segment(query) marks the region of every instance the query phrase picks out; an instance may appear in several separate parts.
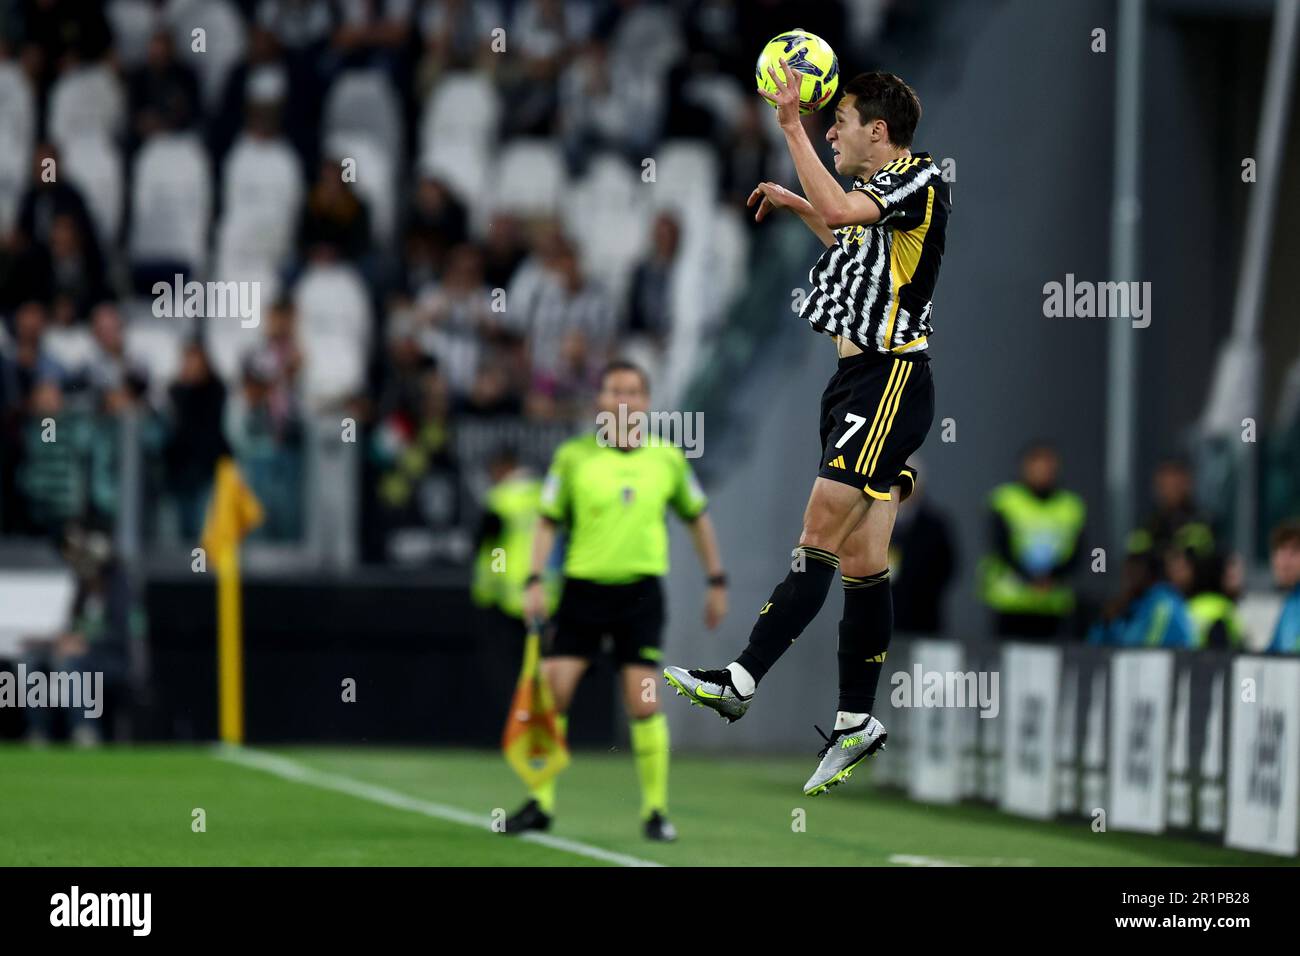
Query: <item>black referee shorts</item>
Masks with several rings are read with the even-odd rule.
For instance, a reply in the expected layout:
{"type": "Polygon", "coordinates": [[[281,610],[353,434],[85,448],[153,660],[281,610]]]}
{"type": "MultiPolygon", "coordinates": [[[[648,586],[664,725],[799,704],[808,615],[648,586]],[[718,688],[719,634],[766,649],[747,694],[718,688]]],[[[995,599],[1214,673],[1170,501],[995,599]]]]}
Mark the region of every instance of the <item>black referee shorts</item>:
{"type": "Polygon", "coordinates": [[[910,495],[915,483],[915,470],[906,466],[907,459],[921,446],[933,421],[935,397],[929,359],[925,354],[905,357],[869,352],[842,358],[823,395],[821,407],[822,458],[818,476],[855,486],[873,498],[888,500],[892,486],[899,485],[904,499],[910,495]]]}
{"type": "Polygon", "coordinates": [[[606,640],[611,644],[615,662],[620,666],[631,664],[656,666],[662,658],[661,645],[665,616],[664,600],[660,577],[651,576],[626,584],[612,585],[565,577],[560,603],[556,611],[546,652],[547,656],[569,656],[593,659],[602,652],[606,640]]]}

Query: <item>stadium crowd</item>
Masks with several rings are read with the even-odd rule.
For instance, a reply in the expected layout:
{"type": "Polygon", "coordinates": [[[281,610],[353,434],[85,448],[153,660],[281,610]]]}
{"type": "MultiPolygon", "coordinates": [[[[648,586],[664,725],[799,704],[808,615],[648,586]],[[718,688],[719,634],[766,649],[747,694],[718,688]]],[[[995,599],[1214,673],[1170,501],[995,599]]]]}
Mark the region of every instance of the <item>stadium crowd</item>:
{"type": "MultiPolygon", "coordinates": [[[[260,537],[291,542],[303,534],[305,474],[312,422],[350,417],[362,432],[362,510],[367,528],[431,523],[429,482],[439,474],[461,485],[455,431],[466,422],[565,423],[589,400],[596,371],[617,347],[684,384],[698,343],[725,310],[742,274],[747,243],[744,196],[779,160],[759,102],[740,87],[770,15],[809,18],[792,2],[592,0],[112,0],[103,4],[12,0],[0,9],[0,532],[55,536],[71,518],[108,529],[115,520],[125,418],[144,462],[148,531],[190,541],[198,532],[215,460],[231,451],[268,509],[260,537]],[[259,320],[253,329],[225,314],[159,318],[159,300],[190,280],[255,285],[259,320]]],[[[814,17],[825,28],[869,42],[889,4],[828,5],[814,17]]],[[[369,558],[388,558],[382,533],[370,541],[369,558]]]]}

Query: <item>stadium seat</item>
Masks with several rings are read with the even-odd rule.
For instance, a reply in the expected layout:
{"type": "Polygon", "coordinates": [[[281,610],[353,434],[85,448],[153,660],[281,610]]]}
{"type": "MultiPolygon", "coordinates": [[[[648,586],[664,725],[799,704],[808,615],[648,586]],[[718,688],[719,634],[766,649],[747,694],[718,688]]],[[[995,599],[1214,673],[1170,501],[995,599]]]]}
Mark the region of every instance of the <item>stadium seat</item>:
{"type": "Polygon", "coordinates": [[[326,142],[326,149],[330,156],[352,158],[356,163],[356,177],[355,186],[369,209],[373,237],[378,244],[385,247],[390,245],[394,234],[397,216],[396,182],[391,153],[386,152],[382,144],[367,133],[360,131],[340,131],[329,136],[326,142]]]}
{"type": "Polygon", "coordinates": [[[206,260],[207,236],[211,213],[211,175],[206,152],[197,136],[182,132],[156,135],[144,145],[137,156],[132,197],[132,223],[129,249],[132,262],[165,261],[182,261],[199,270],[206,260]]]}
{"type": "Polygon", "coordinates": [[[376,70],[357,70],[344,73],[334,83],[326,96],[322,121],[322,139],[328,141],[337,134],[363,134],[376,144],[382,155],[392,158],[404,156],[400,103],[385,74],[376,70]]]}
{"type": "Polygon", "coordinates": [[[61,75],[55,82],[50,92],[48,126],[50,138],[61,148],[74,137],[96,132],[116,141],[124,131],[126,115],[126,100],[122,85],[114,71],[106,64],[99,63],[77,68],[61,75]]]}
{"type": "Polygon", "coordinates": [[[30,165],[35,132],[36,107],[34,93],[26,75],[18,65],[12,61],[0,63],[0,139],[6,146],[0,150],[0,229],[7,232],[14,224],[22,196],[30,179],[30,165]]]}
{"type": "Polygon", "coordinates": [[[578,244],[587,272],[600,281],[620,301],[636,262],[647,245],[647,228],[628,228],[628,222],[645,222],[648,192],[631,165],[615,154],[604,154],[593,159],[584,177],[572,184],[560,212],[565,231],[578,244]]]}
{"type": "Polygon", "coordinates": [[[82,325],[76,325],[67,327],[53,327],[47,330],[42,341],[50,357],[65,371],[74,373],[88,364],[96,353],[95,343],[88,326],[82,325]]]}
{"type": "Polygon", "coordinates": [[[274,269],[252,261],[236,261],[228,264],[220,264],[212,276],[212,281],[253,283],[257,286],[259,317],[259,325],[247,327],[236,317],[212,317],[201,320],[200,328],[214,368],[229,385],[238,385],[243,357],[264,340],[266,315],[278,296],[281,283],[274,269]]]}
{"type": "Polygon", "coordinates": [[[531,139],[521,139],[510,142],[502,149],[495,175],[496,188],[492,201],[492,208],[499,210],[506,210],[527,216],[544,217],[557,213],[565,178],[564,165],[560,148],[551,140],[531,139]]]}
{"type": "Polygon", "coordinates": [[[183,340],[185,336],[184,325],[172,319],[158,318],[150,314],[134,313],[126,322],[124,332],[125,349],[129,358],[141,364],[148,372],[151,395],[155,402],[163,399],[168,385],[174,381],[179,371],[183,340]]]}
{"type": "Polygon", "coordinates": [[[303,349],[303,394],[311,411],[320,410],[334,405],[363,388],[371,329],[370,305],[364,284],[356,271],[346,264],[312,265],[303,275],[294,293],[299,322],[299,340],[303,349]]]}
{"type": "Polygon", "coordinates": [[[116,145],[100,132],[72,137],[63,148],[63,160],[69,181],[80,189],[96,228],[101,245],[106,248],[114,247],[120,232],[124,202],[124,166],[121,154],[116,145]]]}
{"type": "Polygon", "coordinates": [[[454,73],[443,77],[430,93],[426,101],[420,125],[421,154],[428,154],[436,151],[439,146],[448,142],[471,143],[484,148],[496,138],[501,109],[499,96],[488,78],[477,73],[454,73]]]}
{"type": "Polygon", "coordinates": [[[246,42],[244,21],[236,7],[227,0],[176,0],[167,5],[166,16],[169,23],[178,60],[189,65],[197,74],[205,107],[210,110],[216,105],[223,92],[228,74],[244,57],[246,42]],[[193,30],[198,28],[205,30],[205,50],[201,52],[193,50],[193,30]]]}
{"type": "Polygon", "coordinates": [[[284,141],[270,141],[244,136],[238,140],[226,159],[222,182],[223,207],[216,234],[216,260],[221,273],[234,266],[274,269],[293,250],[294,232],[303,199],[303,175],[297,155],[284,141]]]}
{"type": "Polygon", "coordinates": [[[716,156],[706,144],[687,140],[673,140],[663,144],[657,152],[655,182],[649,185],[655,208],[676,210],[683,221],[696,215],[707,217],[711,214],[717,194],[718,170],[716,156]]]}
{"type": "Polygon", "coordinates": [[[147,0],[110,0],[106,7],[106,12],[113,34],[113,49],[119,64],[125,71],[142,65],[146,58],[149,39],[157,29],[158,21],[155,5],[147,0]]]}

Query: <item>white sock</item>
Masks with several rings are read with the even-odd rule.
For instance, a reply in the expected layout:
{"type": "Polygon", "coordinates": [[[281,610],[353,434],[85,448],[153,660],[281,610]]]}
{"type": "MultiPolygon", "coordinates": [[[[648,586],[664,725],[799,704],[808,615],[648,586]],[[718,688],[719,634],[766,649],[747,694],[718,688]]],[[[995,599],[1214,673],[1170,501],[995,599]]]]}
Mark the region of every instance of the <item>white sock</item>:
{"type": "Polygon", "coordinates": [[[834,730],[843,730],[855,727],[863,723],[869,715],[865,713],[854,713],[838,711],[834,730]]]}
{"type": "Polygon", "coordinates": [[[726,670],[731,674],[733,686],[741,696],[748,697],[754,693],[756,684],[751,674],[741,665],[733,662],[727,666],[726,670]]]}

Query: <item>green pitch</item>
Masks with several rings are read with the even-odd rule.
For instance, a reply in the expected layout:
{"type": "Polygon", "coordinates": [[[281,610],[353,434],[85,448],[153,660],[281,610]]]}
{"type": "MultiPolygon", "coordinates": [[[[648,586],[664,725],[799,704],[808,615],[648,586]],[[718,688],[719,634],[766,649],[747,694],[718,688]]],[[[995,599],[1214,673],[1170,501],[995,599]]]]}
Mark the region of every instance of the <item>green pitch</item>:
{"type": "Polygon", "coordinates": [[[40,750],[0,745],[0,865],[600,865],[637,861],[674,865],[925,865],[1264,865],[1290,862],[1183,840],[1117,833],[1094,834],[1087,824],[1023,822],[980,807],[930,808],[873,788],[861,775],[829,796],[806,798],[799,792],[811,759],[677,757],[672,764],[672,815],[682,838],[674,845],[653,845],[640,838],[634,769],[628,754],[579,753],[560,781],[557,824],[546,843],[509,838],[486,829],[494,809],[512,810],[522,801],[521,787],[497,754],[467,751],[319,748],[253,752],[237,763],[208,748],[133,748],[97,751],[40,750]],[[194,810],[202,809],[206,832],[193,832],[194,810]],[[804,811],[802,833],[794,826],[804,811]]]}

